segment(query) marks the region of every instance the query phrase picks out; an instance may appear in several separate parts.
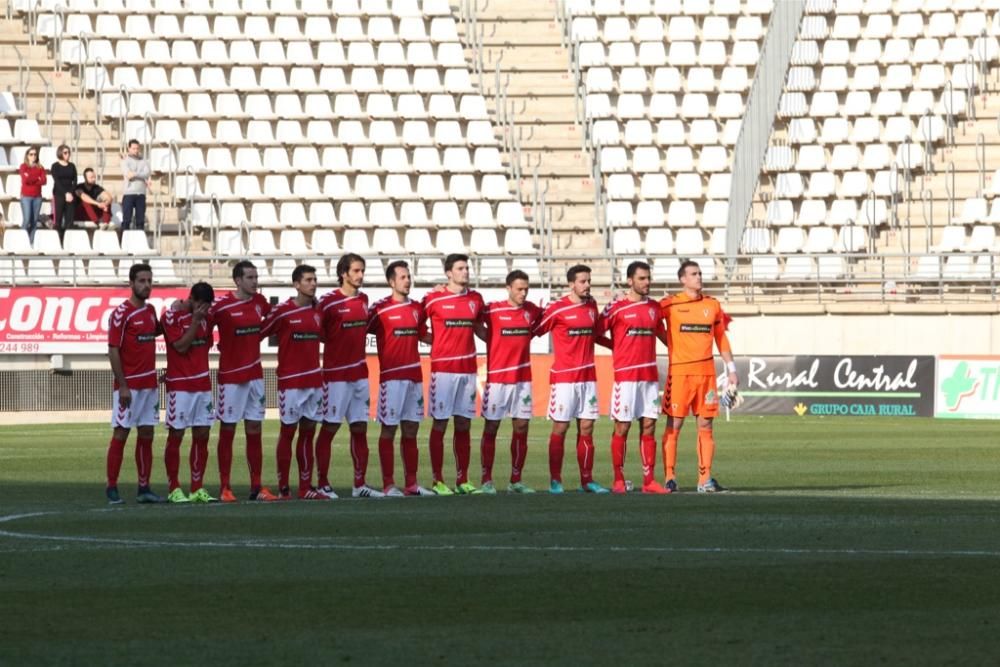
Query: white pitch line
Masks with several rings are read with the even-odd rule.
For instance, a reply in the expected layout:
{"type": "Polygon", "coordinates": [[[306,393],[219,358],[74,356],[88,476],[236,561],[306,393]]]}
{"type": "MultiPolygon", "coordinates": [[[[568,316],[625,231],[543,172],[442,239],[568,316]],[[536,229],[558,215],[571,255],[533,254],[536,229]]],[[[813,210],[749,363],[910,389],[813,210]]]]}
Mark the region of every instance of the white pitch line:
{"type": "MultiPolygon", "coordinates": [[[[927,550],[846,548],[671,547],[643,546],[637,547],[615,546],[509,545],[430,545],[322,543],[304,544],[254,540],[214,541],[196,541],[192,542],[77,536],[49,535],[0,530],[0,537],[29,540],[36,542],[63,542],[107,546],[122,546],[160,548],[276,549],[281,550],[332,551],[350,551],[511,552],[612,553],[671,553],[723,555],[852,556],[920,557],[977,557],[1000,558],[1000,550],[927,550]]],[[[59,514],[59,512],[37,512],[0,517],[0,523],[47,515],[59,514]]]]}

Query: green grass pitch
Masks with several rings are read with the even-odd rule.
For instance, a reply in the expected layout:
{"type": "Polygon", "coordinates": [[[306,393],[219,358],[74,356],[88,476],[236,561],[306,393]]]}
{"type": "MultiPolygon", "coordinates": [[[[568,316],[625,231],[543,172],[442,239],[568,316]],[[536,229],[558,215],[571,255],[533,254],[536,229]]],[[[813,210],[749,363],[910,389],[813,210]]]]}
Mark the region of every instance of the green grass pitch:
{"type": "MultiPolygon", "coordinates": [[[[667,497],[551,495],[372,500],[221,506],[136,506],[131,440],[121,476],[125,507],[108,509],[103,500],[104,453],[109,432],[104,424],[0,427],[0,664],[160,665],[277,664],[705,664],[717,659],[731,664],[992,664],[1000,655],[1000,464],[996,424],[919,419],[765,418],[741,416],[717,426],[716,476],[736,492],[708,497],[691,492],[695,478],[693,423],[682,434],[679,465],[682,493],[667,497]]],[[[525,481],[539,488],[547,486],[547,423],[533,422],[525,481]]],[[[348,491],[350,461],[343,431],[334,444],[335,487],[348,491]]],[[[610,482],[609,423],[603,418],[597,430],[599,480],[610,482]]],[[[499,438],[496,477],[502,490],[509,470],[507,426],[499,438]]],[[[275,423],[265,426],[265,476],[273,488],[275,423]]],[[[155,443],[154,489],[164,493],[163,430],[155,443]]],[[[241,497],[247,492],[241,435],[233,474],[241,497]]],[[[421,483],[428,483],[427,425],[420,434],[421,483]]],[[[629,477],[639,481],[637,438],[629,448],[629,477]]],[[[564,480],[575,487],[576,460],[568,446],[564,480]]],[[[478,470],[478,423],[473,431],[473,469],[478,470]]],[[[379,479],[374,429],[370,473],[379,479]]],[[[213,434],[209,489],[216,483],[213,434]]],[[[181,461],[186,482],[187,440],[181,461]]]]}

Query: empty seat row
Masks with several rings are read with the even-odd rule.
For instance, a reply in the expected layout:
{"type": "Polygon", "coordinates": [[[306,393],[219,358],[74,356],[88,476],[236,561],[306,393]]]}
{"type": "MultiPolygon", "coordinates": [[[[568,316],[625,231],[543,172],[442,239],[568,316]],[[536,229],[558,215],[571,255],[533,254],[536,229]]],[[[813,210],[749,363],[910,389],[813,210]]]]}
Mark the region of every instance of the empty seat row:
{"type": "MultiPolygon", "coordinates": [[[[180,0],[37,0],[36,10],[50,11],[61,5],[75,12],[94,12],[118,14],[167,13],[187,15],[194,13],[207,14],[259,15],[282,14],[327,15],[331,13],[346,16],[378,16],[389,15],[401,18],[427,16],[451,16],[451,10],[446,0],[302,0],[291,6],[283,0],[213,0],[192,5],[180,0]]],[[[26,11],[29,0],[15,0],[14,7],[19,11],[26,11]]]]}
{"type": "Polygon", "coordinates": [[[0,117],[0,144],[31,144],[47,142],[43,136],[37,121],[33,119],[21,118],[14,120],[13,128],[7,119],[0,117]]]}
{"type": "Polygon", "coordinates": [[[141,230],[126,230],[121,233],[120,242],[118,233],[114,231],[94,231],[92,237],[88,231],[79,229],[66,230],[62,243],[56,230],[37,229],[34,236],[34,244],[30,243],[27,231],[20,229],[9,229],[4,232],[0,250],[0,254],[27,255],[73,255],[80,256],[103,255],[117,256],[122,255],[151,255],[156,251],[150,247],[146,233],[141,230]]]}
{"type": "Polygon", "coordinates": [[[690,41],[676,41],[668,45],[661,41],[634,43],[629,41],[606,44],[598,42],[584,42],[575,47],[580,68],[592,68],[606,65],[610,68],[628,68],[637,66],[647,68],[664,66],[681,67],[702,66],[706,67],[741,66],[756,66],[760,56],[758,43],[754,41],[737,41],[728,49],[725,41],[706,41],[698,43],[690,41]]]}
{"type": "MultiPolygon", "coordinates": [[[[812,228],[808,234],[800,228],[781,228],[775,236],[766,228],[747,228],[740,245],[741,254],[765,254],[773,251],[782,254],[858,253],[865,249],[869,239],[865,228],[860,226],[843,226],[838,231],[827,227],[812,228]]],[[[702,228],[650,228],[642,235],[638,229],[615,229],[613,235],[613,246],[616,254],[634,254],[644,252],[648,254],[675,254],[683,256],[703,254],[726,255],[726,228],[715,228],[707,238],[702,228]]]]}
{"type": "Polygon", "coordinates": [[[568,0],[565,5],[566,15],[571,16],[593,16],[639,15],[654,14],[662,16],[686,15],[693,16],[717,15],[724,16],[734,16],[743,14],[766,15],[772,11],[775,0],[712,0],[568,0]]]}
{"type": "Polygon", "coordinates": [[[125,285],[128,281],[129,268],[137,261],[148,262],[153,270],[154,280],[157,284],[179,284],[181,280],[175,271],[174,262],[168,258],[123,259],[118,261],[106,258],[52,260],[47,258],[30,258],[25,261],[0,255],[0,284],[86,284],[125,285]]]}
{"type": "Polygon", "coordinates": [[[577,42],[598,41],[611,42],[622,41],[647,42],[666,41],[673,42],[687,40],[696,35],[700,37],[700,41],[759,40],[763,37],[764,29],[760,15],[737,16],[734,23],[727,15],[707,15],[699,20],[691,16],[674,16],[666,20],[656,15],[638,16],[612,16],[602,19],[591,17],[574,17],[570,25],[570,38],[577,42]]]}
{"type": "Polygon", "coordinates": [[[512,229],[505,232],[501,241],[494,229],[473,229],[467,237],[458,229],[437,230],[432,240],[431,230],[424,228],[406,230],[402,236],[395,229],[377,228],[370,233],[362,229],[348,229],[341,232],[339,241],[333,229],[318,229],[312,232],[308,244],[302,230],[286,229],[281,231],[277,245],[272,230],[253,229],[245,236],[238,230],[221,230],[217,238],[219,252],[232,255],[240,252],[269,256],[283,254],[297,257],[338,252],[342,249],[365,254],[374,253],[382,255],[403,253],[412,254],[445,254],[468,251],[479,255],[512,254],[537,254],[528,229],[512,229]]]}

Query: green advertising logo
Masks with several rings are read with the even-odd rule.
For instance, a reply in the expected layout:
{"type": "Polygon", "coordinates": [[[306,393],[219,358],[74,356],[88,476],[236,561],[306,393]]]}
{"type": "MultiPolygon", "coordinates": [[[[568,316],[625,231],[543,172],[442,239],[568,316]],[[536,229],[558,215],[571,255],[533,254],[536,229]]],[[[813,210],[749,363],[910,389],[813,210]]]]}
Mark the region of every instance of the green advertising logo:
{"type": "Polygon", "coordinates": [[[951,376],[944,380],[941,385],[941,391],[944,397],[946,410],[955,411],[959,409],[962,399],[974,395],[980,383],[973,379],[969,370],[969,365],[965,360],[957,364],[951,376]]]}

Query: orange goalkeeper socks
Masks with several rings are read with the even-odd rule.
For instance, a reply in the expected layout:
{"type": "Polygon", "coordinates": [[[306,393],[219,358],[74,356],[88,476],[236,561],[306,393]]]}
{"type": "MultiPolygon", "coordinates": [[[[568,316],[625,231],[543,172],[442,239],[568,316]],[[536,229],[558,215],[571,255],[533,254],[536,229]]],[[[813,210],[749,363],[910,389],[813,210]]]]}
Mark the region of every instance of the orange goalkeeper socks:
{"type": "Polygon", "coordinates": [[[698,428],[697,450],[699,473],[698,485],[706,484],[711,477],[711,469],[714,456],[715,444],[713,430],[698,428]]]}
{"type": "Polygon", "coordinates": [[[676,468],[677,450],[679,431],[668,427],[663,436],[662,442],[663,460],[665,479],[668,480],[675,479],[676,475],[675,468],[676,468]]]}

